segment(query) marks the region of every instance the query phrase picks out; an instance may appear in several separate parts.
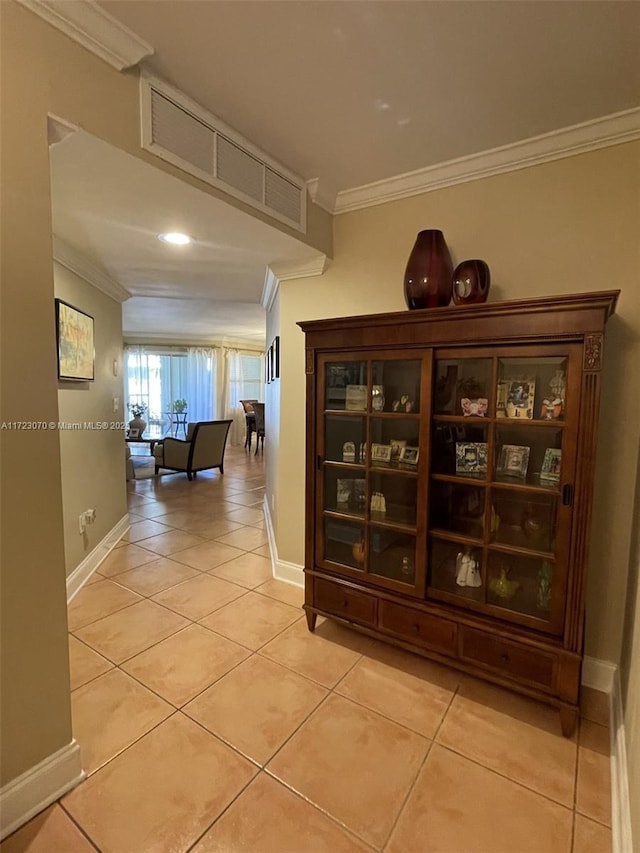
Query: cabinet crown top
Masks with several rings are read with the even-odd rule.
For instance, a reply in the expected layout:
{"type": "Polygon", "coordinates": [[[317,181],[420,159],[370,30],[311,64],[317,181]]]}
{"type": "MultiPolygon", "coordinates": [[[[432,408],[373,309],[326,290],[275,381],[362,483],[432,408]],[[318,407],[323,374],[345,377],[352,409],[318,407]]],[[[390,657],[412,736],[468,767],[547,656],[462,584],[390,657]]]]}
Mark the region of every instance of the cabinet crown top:
{"type": "Polygon", "coordinates": [[[317,331],[338,327],[342,328],[368,326],[403,325],[418,323],[437,323],[450,320],[463,320],[471,322],[491,318],[500,318],[504,320],[511,316],[546,313],[573,312],[584,310],[603,312],[602,320],[603,324],[614,313],[620,290],[607,290],[524,299],[482,303],[464,306],[451,305],[446,307],[398,311],[394,312],[305,321],[301,321],[297,323],[304,332],[317,331]]]}

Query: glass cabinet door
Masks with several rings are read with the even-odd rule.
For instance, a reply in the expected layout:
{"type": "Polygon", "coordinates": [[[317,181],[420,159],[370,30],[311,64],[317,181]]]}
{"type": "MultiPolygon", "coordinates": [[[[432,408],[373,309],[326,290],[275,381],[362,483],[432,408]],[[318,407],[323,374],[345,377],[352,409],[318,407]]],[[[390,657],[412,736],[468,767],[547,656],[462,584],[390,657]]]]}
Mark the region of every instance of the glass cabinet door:
{"type": "Polygon", "coordinates": [[[420,352],[413,358],[376,353],[364,356],[322,357],[320,363],[319,425],[318,448],[317,508],[322,534],[316,545],[316,558],[319,565],[346,576],[366,577],[376,585],[400,590],[408,594],[419,594],[424,591],[425,523],[426,494],[418,488],[419,472],[426,469],[426,458],[421,459],[421,445],[428,442],[428,428],[422,426],[421,409],[424,382],[430,379],[430,364],[426,370],[427,357],[420,352]]]}
{"type": "Polygon", "coordinates": [[[579,406],[579,348],[568,346],[506,348],[486,353],[476,350],[471,358],[463,351],[436,351],[433,369],[433,415],[431,421],[431,459],[429,479],[428,596],[481,611],[552,634],[561,633],[569,551],[575,456],[575,443],[565,441],[565,435],[575,435],[579,406]]]}

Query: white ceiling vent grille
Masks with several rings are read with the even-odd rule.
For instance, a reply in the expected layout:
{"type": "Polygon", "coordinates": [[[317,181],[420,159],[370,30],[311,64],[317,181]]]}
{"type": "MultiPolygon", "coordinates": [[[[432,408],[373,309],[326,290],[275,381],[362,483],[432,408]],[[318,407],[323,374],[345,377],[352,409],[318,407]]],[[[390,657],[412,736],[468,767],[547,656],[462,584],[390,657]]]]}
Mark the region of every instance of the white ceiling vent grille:
{"type": "Polygon", "coordinates": [[[186,162],[213,176],[213,158],[215,135],[212,130],[156,91],[152,91],[152,103],[151,113],[153,142],[172,152],[186,162]]]}
{"type": "Polygon", "coordinates": [[[219,134],[217,140],[217,154],[216,158],[217,176],[219,180],[233,187],[260,202],[263,200],[264,164],[259,160],[253,157],[231,141],[219,134]]]}
{"type": "Polygon", "coordinates": [[[142,147],[187,172],[302,232],[306,232],[306,186],[303,180],[270,158],[218,119],[166,84],[148,77],[141,77],[141,107],[142,147]]]}
{"type": "Polygon", "coordinates": [[[265,180],[265,199],[267,206],[289,219],[298,220],[301,213],[300,209],[301,199],[299,188],[294,184],[267,166],[265,180]]]}

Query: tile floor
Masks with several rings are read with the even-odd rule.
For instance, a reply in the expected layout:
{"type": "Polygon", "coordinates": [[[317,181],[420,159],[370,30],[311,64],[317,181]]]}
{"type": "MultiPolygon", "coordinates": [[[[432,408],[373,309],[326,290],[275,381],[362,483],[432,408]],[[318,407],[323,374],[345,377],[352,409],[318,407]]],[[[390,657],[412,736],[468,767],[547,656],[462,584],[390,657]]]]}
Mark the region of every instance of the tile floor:
{"type": "Polygon", "coordinates": [[[73,725],[88,779],[1,844],[3,853],[69,853],[97,850],[107,853],[355,853],[362,850],[395,853],[603,853],[611,848],[609,759],[606,696],[586,690],[579,730],[571,741],[560,736],[558,716],[552,709],[461,675],[321,619],[314,635],[309,633],[301,610],[302,590],[273,580],[262,511],[264,459],[232,447],[227,454],[225,476],[210,471],[190,483],[182,473],[128,483],[131,527],[125,540],[114,550],[69,606],[73,725]]]}

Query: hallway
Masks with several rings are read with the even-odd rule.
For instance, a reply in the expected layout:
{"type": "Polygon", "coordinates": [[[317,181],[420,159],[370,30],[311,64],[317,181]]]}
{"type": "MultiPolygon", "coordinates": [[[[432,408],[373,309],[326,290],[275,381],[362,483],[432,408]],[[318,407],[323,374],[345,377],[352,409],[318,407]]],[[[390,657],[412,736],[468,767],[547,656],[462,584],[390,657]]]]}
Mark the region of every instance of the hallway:
{"type": "Polygon", "coordinates": [[[273,579],[263,513],[264,457],[230,446],[225,459],[225,474],[204,471],[191,483],[183,473],[129,482],[130,531],[68,607],[74,738],[80,743],[87,780],[0,845],[1,853],[147,853],[365,853],[604,853],[611,850],[607,696],[585,689],[580,731],[570,740],[562,738],[556,711],[388,646],[320,618],[314,635],[307,630],[301,589],[273,579]]]}

